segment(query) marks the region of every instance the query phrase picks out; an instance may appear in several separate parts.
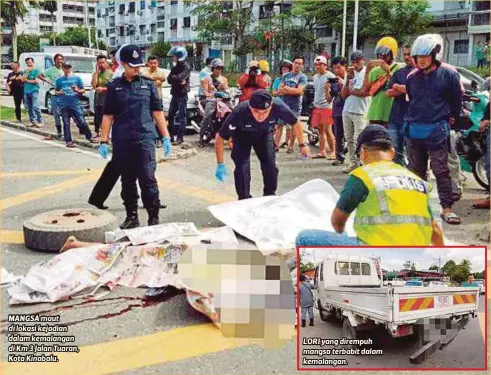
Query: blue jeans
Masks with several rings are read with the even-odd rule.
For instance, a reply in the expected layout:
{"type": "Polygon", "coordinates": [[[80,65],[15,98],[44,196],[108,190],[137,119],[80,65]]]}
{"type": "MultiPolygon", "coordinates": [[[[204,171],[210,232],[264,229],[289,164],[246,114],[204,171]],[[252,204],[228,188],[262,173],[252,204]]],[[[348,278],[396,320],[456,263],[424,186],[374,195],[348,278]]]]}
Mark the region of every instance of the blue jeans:
{"type": "Polygon", "coordinates": [[[61,107],[61,112],[63,123],[63,130],[66,144],[72,142],[70,123],[72,117],[75,121],[76,125],[79,129],[81,135],[82,133],[88,141],[92,139],[92,134],[83,114],[82,106],[78,103],[77,104],[65,105],[61,107]]]}
{"type": "Polygon", "coordinates": [[[488,183],[489,185],[490,179],[490,137],[491,127],[488,127],[487,132],[487,143],[486,147],[485,158],[484,163],[485,161],[485,167],[488,183]]]}
{"type": "Polygon", "coordinates": [[[361,244],[359,240],[355,237],[350,237],[343,234],[321,230],[302,230],[298,235],[296,239],[296,246],[304,247],[315,246],[360,246],[361,244]]]}
{"type": "Polygon", "coordinates": [[[391,136],[394,147],[396,151],[396,155],[394,159],[394,162],[402,166],[406,166],[405,159],[405,143],[404,128],[404,124],[389,123],[388,129],[391,136]]]}
{"type": "Polygon", "coordinates": [[[60,99],[58,96],[53,95],[52,97],[51,95],[51,100],[52,112],[54,117],[56,129],[57,129],[57,133],[60,134],[62,133],[62,117],[61,108],[59,103],[60,99]]]}
{"type": "Polygon", "coordinates": [[[185,96],[172,96],[172,97],[169,109],[169,122],[171,126],[171,131],[172,137],[176,136],[178,140],[182,140],[185,130],[187,123],[187,105],[188,99],[187,95],[185,96]]]}
{"type": "Polygon", "coordinates": [[[29,116],[30,122],[33,123],[43,123],[40,109],[38,103],[38,93],[36,90],[35,92],[27,93],[24,94],[24,104],[27,109],[29,116]]]}

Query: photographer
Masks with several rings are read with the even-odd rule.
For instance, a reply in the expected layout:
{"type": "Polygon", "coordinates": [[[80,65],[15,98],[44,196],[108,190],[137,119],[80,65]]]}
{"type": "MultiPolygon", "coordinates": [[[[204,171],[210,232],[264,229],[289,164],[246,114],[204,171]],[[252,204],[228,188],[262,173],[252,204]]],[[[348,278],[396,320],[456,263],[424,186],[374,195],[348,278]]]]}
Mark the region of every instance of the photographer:
{"type": "Polygon", "coordinates": [[[249,63],[249,67],[243,75],[239,79],[237,83],[242,90],[242,94],[239,99],[239,102],[241,102],[249,100],[253,93],[257,90],[261,89],[265,89],[268,87],[268,83],[264,79],[259,68],[259,62],[254,60],[249,63]]]}

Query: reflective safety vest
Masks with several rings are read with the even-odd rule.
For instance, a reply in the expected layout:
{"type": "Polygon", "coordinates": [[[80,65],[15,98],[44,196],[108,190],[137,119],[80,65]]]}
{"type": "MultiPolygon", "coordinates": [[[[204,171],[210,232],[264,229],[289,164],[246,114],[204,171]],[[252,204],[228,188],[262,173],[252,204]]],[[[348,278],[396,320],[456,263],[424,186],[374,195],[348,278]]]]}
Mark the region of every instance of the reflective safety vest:
{"type": "Polygon", "coordinates": [[[429,209],[429,194],[432,186],[405,168],[389,161],[380,161],[355,169],[351,174],[362,180],[369,192],[366,200],[357,206],[354,224],[354,228],[358,237],[363,243],[373,246],[425,246],[430,245],[432,236],[431,217],[429,209]]]}

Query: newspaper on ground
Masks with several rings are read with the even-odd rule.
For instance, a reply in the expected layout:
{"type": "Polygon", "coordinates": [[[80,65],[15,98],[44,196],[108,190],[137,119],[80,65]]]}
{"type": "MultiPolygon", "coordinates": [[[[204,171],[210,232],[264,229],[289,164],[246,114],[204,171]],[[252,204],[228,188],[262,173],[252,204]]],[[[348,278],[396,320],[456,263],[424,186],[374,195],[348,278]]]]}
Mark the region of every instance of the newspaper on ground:
{"type": "Polygon", "coordinates": [[[196,228],[195,223],[184,222],[180,223],[168,223],[159,225],[136,228],[124,231],[127,237],[128,237],[132,245],[141,245],[147,243],[155,243],[164,241],[174,237],[193,236],[198,236],[202,233],[196,228]]]}
{"type": "Polygon", "coordinates": [[[13,283],[22,278],[22,276],[16,276],[9,272],[4,268],[2,266],[0,276],[1,285],[2,287],[7,286],[13,283]]]}

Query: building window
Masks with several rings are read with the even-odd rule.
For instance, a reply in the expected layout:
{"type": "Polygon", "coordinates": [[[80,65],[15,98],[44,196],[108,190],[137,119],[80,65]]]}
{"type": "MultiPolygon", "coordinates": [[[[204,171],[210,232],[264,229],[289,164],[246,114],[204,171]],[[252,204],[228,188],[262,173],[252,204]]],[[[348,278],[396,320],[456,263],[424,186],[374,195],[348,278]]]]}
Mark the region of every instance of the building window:
{"type": "Polygon", "coordinates": [[[110,46],[114,46],[116,44],[115,42],[115,38],[113,37],[111,37],[109,41],[110,46]]]}
{"type": "Polygon", "coordinates": [[[115,32],[115,28],[110,28],[109,31],[110,36],[111,35],[115,34],[116,30],[115,32]]]}
{"type": "Polygon", "coordinates": [[[163,32],[161,32],[157,34],[158,41],[165,41],[165,33],[163,32]]]}
{"type": "Polygon", "coordinates": [[[97,17],[100,18],[101,18],[101,9],[98,9],[97,12],[97,17]]]}
{"type": "Polygon", "coordinates": [[[273,11],[274,3],[270,3],[272,4],[264,5],[260,6],[259,9],[259,19],[267,19],[271,18],[274,14],[274,9],[273,11]]]}
{"type": "Polygon", "coordinates": [[[157,28],[165,28],[165,21],[160,21],[158,22],[157,23],[157,28]]]}
{"type": "Polygon", "coordinates": [[[454,54],[467,54],[469,49],[469,40],[455,40],[454,43],[454,54]]]}
{"type": "Polygon", "coordinates": [[[105,32],[105,36],[108,37],[109,37],[109,33],[110,31],[109,30],[111,29],[106,29],[105,32]]]}
{"type": "Polygon", "coordinates": [[[184,17],[183,22],[183,27],[186,28],[190,28],[191,26],[191,17],[184,17]]]}
{"type": "Polygon", "coordinates": [[[119,14],[122,15],[125,13],[125,4],[120,4],[119,7],[119,14]]]}
{"type": "Polygon", "coordinates": [[[332,34],[332,29],[326,26],[327,27],[320,27],[315,29],[316,36],[317,38],[328,37],[332,37],[333,33],[332,34]]]}
{"type": "Polygon", "coordinates": [[[85,21],[84,18],[80,17],[70,17],[64,16],[63,19],[63,23],[75,24],[82,25],[86,22],[85,21]]]}
{"type": "Polygon", "coordinates": [[[140,9],[143,10],[144,10],[146,6],[146,2],[147,1],[144,0],[140,1],[140,9]]]}
{"type": "MultiPolygon", "coordinates": [[[[99,29],[97,32],[98,34],[98,38],[102,38],[103,37],[103,33],[102,30],[99,29]]],[[[106,29],[106,33],[107,35],[107,31],[106,29]]]]}
{"type": "Polygon", "coordinates": [[[170,4],[173,5],[177,5],[178,3],[178,1],[171,1],[170,4]]]}
{"type": "Polygon", "coordinates": [[[177,18],[174,18],[170,20],[170,29],[173,30],[177,30],[178,26],[177,25],[177,18]]]}
{"type": "Polygon", "coordinates": [[[135,2],[130,2],[129,5],[129,13],[135,13],[136,6],[135,2]]]}
{"type": "Polygon", "coordinates": [[[141,25],[139,26],[140,32],[140,34],[143,35],[145,34],[145,25],[141,25]]]}
{"type": "Polygon", "coordinates": [[[56,22],[56,16],[51,17],[51,15],[40,14],[39,16],[39,20],[42,22],[56,22]]]}
{"type": "Polygon", "coordinates": [[[150,3],[150,7],[152,8],[156,8],[157,3],[156,0],[152,0],[150,3]]]}
{"type": "Polygon", "coordinates": [[[151,24],[151,33],[152,35],[156,33],[156,24],[151,24]]]}
{"type": "Polygon", "coordinates": [[[119,26],[119,36],[124,36],[125,34],[124,30],[124,26],[119,26]]]}
{"type": "Polygon", "coordinates": [[[52,26],[40,26],[40,32],[44,33],[53,32],[53,30],[52,26]]]}

